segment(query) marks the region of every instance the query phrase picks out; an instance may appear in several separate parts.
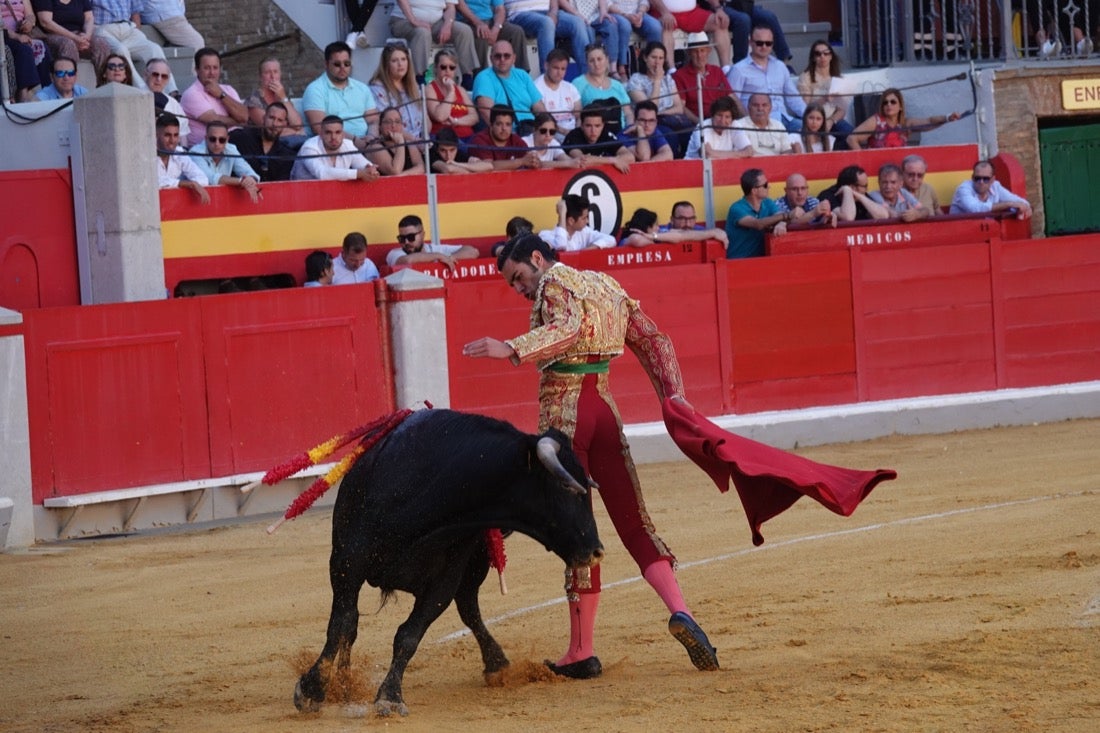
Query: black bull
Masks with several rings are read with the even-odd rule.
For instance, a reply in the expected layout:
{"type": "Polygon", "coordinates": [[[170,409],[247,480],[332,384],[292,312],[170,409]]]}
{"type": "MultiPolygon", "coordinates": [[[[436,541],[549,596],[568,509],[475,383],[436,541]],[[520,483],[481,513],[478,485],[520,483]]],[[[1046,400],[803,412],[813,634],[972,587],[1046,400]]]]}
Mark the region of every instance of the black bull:
{"type": "Polygon", "coordinates": [[[334,509],[330,577],[334,598],[322,655],[296,685],[294,703],[301,710],[316,710],[325,697],[334,658],[338,666],[347,667],[357,634],[359,594],[364,582],[381,589],[384,599],[399,589],[416,597],[411,614],[395,633],[391,666],[375,698],[377,712],[407,714],[401,691],[403,673],[427,629],[452,602],[480,645],[486,675],[507,667],[508,660],[483,623],[477,593],[489,570],[485,529],[515,530],[533,538],[572,566],[589,565],[603,556],[594,518],[582,488],[588,481],[564,434],[551,429],[545,436],[526,435],[507,423],[482,416],[432,409],[414,413],[357,461],[344,478],[334,509]],[[544,463],[553,468],[556,452],[557,476],[544,463]]]}

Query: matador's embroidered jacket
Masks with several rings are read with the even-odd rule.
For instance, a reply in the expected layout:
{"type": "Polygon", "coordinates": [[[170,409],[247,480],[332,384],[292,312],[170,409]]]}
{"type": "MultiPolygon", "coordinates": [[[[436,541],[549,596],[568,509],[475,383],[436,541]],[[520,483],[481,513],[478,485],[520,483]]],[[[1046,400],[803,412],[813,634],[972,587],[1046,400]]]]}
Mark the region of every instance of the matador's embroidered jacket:
{"type": "MultiPolygon", "coordinates": [[[[557,262],[541,278],[531,313],[531,331],[505,342],[516,351],[516,363],[535,361],[540,372],[540,430],[555,426],[572,438],[576,427],[576,410],[583,374],[558,373],[548,368],[555,364],[582,364],[621,356],[626,345],[636,354],[661,399],[683,394],[682,378],[671,341],[642,310],[638,302],[629,296],[618,282],[604,273],[578,270],[557,262]]],[[[614,408],[605,373],[599,375],[598,388],[603,399],[614,408]]]]}

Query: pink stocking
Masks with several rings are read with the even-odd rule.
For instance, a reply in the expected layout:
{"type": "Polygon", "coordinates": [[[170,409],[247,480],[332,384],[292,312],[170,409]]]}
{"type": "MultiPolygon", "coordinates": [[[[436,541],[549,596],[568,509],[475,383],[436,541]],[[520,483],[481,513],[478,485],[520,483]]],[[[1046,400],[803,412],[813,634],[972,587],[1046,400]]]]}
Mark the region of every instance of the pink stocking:
{"type": "Polygon", "coordinates": [[[570,601],[568,604],[570,616],[570,625],[571,637],[568,652],[557,662],[559,666],[585,660],[594,655],[593,646],[593,636],[596,613],[599,600],[599,593],[581,593],[578,601],[570,601]]]}
{"type": "Polygon", "coordinates": [[[670,613],[682,612],[692,616],[684,600],[670,562],[664,559],[653,562],[643,571],[643,577],[653,588],[665,604],[670,613]]]}

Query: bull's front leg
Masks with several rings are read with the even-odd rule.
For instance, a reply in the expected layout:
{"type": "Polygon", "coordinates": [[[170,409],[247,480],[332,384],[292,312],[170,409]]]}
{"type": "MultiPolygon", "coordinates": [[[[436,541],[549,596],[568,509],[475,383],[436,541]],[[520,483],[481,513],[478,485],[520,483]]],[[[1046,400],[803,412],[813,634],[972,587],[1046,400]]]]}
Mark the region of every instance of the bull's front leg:
{"type": "Polygon", "coordinates": [[[313,666],[299,679],[294,691],[294,704],[300,712],[316,712],[325,700],[327,688],[332,677],[334,658],[340,667],[347,667],[350,662],[350,650],[356,639],[359,619],[358,600],[361,588],[365,580],[360,572],[351,573],[352,568],[338,558],[335,549],[330,563],[330,580],[333,590],[333,599],[325,646],[313,666]]]}
{"type": "Polygon", "coordinates": [[[484,550],[473,555],[465,569],[462,581],[455,597],[456,607],[461,619],[471,631],[479,645],[484,665],[483,673],[487,682],[492,682],[492,677],[508,666],[509,662],[500,646],[484,624],[480,610],[478,597],[480,588],[486,578],[489,568],[488,557],[484,550]]]}

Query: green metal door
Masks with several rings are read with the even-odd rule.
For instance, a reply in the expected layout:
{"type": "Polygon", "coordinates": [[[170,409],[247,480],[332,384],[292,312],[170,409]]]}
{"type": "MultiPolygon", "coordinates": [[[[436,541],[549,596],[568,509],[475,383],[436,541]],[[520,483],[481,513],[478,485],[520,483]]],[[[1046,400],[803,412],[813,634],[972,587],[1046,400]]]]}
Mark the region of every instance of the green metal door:
{"type": "Polygon", "coordinates": [[[1100,231],[1100,208],[1095,201],[1100,188],[1100,122],[1075,126],[1039,129],[1041,170],[1045,219],[1045,231],[1046,235],[1100,231]]]}

